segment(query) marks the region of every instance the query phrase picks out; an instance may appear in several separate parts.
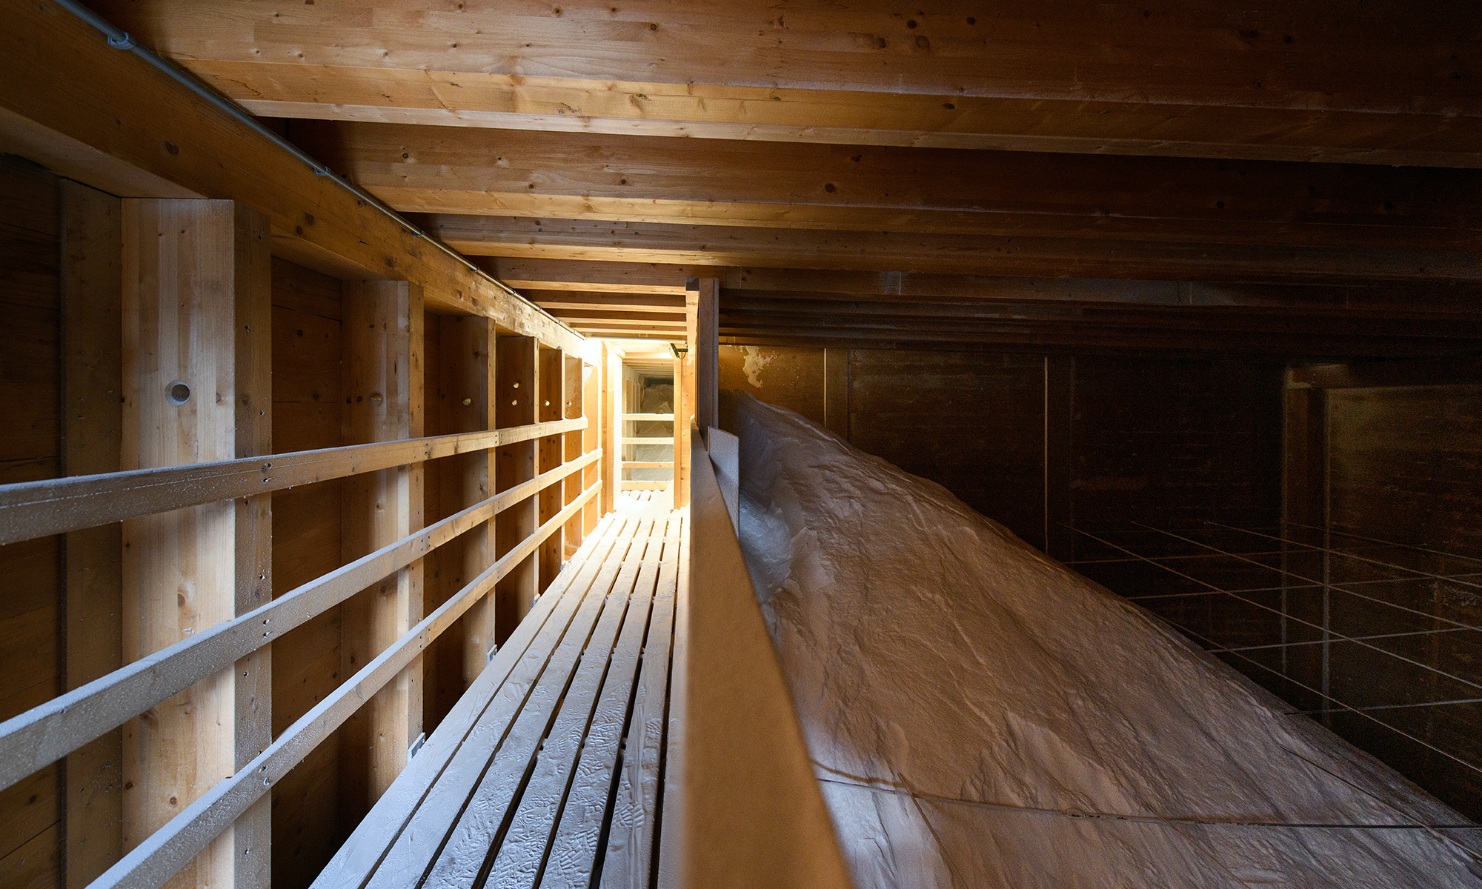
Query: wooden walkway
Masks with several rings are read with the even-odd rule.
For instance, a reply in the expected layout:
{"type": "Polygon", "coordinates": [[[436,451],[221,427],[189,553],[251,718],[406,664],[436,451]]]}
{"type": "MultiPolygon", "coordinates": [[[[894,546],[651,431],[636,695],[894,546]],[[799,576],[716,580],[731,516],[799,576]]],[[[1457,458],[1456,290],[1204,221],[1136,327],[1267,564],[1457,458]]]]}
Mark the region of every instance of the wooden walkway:
{"type": "Polygon", "coordinates": [[[686,511],[670,511],[668,491],[623,494],[616,511],[603,520],[484,671],[315,882],[319,887],[649,887],[656,856],[674,621],[680,582],[687,569],[686,511]]]}

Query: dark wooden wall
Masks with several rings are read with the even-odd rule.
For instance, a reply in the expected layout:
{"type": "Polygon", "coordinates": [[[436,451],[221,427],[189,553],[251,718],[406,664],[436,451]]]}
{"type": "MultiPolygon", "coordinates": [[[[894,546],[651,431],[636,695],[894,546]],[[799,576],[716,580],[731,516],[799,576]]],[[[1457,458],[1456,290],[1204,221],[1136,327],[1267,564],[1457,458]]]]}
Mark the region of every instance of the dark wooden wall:
{"type": "Polygon", "coordinates": [[[936,351],[727,346],[721,348],[721,385],[795,411],[838,432],[856,446],[948,488],[972,508],[1004,524],[1028,542],[1066,560],[1075,558],[1075,539],[1063,526],[1098,528],[1138,520],[1177,528],[1209,519],[1274,525],[1281,509],[1281,366],[1226,360],[1164,360],[936,351]],[[832,409],[842,400],[847,405],[846,422],[832,409]]]}
{"type": "MultiPolygon", "coordinates": [[[[1334,549],[1325,567],[1334,584],[1404,608],[1385,608],[1344,594],[1333,597],[1336,631],[1348,635],[1408,634],[1363,645],[1339,642],[1330,647],[1331,696],[1354,705],[1456,701],[1482,697],[1482,634],[1457,627],[1482,625],[1482,368],[1469,361],[1328,368],[1301,378],[1314,384],[1323,409],[1308,477],[1327,481],[1288,491],[1289,500],[1309,502],[1303,526],[1325,513],[1328,532],[1308,536],[1334,549]]],[[[1471,817],[1482,817],[1482,704],[1404,707],[1372,713],[1393,731],[1371,719],[1341,711],[1330,716],[1333,729],[1402,769],[1409,777],[1471,817]]]]}
{"type": "MultiPolygon", "coordinates": [[[[0,410],[0,484],[55,478],[63,473],[60,405],[62,400],[59,183],[55,175],[8,158],[0,163],[0,324],[7,333],[0,351],[0,378],[5,384],[0,410]]],[[[53,536],[0,547],[0,577],[5,578],[5,592],[0,601],[0,721],[45,702],[63,690],[61,538],[53,536]]],[[[0,794],[0,886],[59,885],[61,837],[61,763],[46,768],[0,794]]]]}
{"type": "MultiPolygon", "coordinates": [[[[279,453],[341,445],[341,281],[277,259],[273,265],[273,451],[279,453]]],[[[308,885],[354,826],[342,823],[339,790],[340,737],[338,733],[319,746],[273,790],[272,884],[287,887],[308,885]]],[[[333,480],[275,493],[273,505],[273,593],[278,596],[341,566],[341,480],[333,480]]],[[[274,648],[284,653],[273,660],[273,730],[275,737],[340,684],[340,610],[336,608],[286,635],[274,648]]]]}

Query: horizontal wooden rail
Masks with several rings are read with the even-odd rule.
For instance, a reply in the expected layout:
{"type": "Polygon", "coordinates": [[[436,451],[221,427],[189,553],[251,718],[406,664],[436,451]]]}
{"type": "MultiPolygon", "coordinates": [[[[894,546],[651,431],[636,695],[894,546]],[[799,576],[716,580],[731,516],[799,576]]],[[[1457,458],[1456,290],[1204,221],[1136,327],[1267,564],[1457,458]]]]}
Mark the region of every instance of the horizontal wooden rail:
{"type": "Polygon", "coordinates": [[[297,452],[225,461],[62,478],[0,486],[0,545],[221,500],[247,496],[546,437],[587,428],[588,419],[578,418],[485,431],[297,452]]]}
{"type": "Polygon", "coordinates": [[[622,445],[663,445],[672,446],[674,442],[672,437],[636,437],[624,436],[622,439],[622,445]]]}
{"type": "Polygon", "coordinates": [[[673,460],[665,461],[622,461],[622,469],[648,469],[669,468],[673,466],[673,460]]]}
{"type": "Polygon", "coordinates": [[[596,450],[490,498],[280,596],[271,603],[189,637],[0,724],[0,791],[199,681],[223,669],[476,526],[504,510],[598,461],[602,451],[596,450]]]}
{"type": "Polygon", "coordinates": [[[189,862],[296,766],[316,747],[407,666],[492,587],[575,515],[601,490],[600,480],[444,603],[289,727],[278,739],[233,776],[220,782],[155,832],[95,881],[92,887],[158,887],[189,862]]]}
{"type": "Polygon", "coordinates": [[[623,419],[626,421],[645,422],[673,422],[675,416],[671,413],[629,413],[624,415],[623,419]]]}

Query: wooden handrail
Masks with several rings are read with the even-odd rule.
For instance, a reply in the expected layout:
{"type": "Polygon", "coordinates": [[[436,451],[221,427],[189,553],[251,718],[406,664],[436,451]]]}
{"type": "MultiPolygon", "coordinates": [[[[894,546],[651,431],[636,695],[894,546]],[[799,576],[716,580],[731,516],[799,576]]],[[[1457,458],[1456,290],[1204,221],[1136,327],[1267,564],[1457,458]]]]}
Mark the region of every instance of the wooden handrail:
{"type": "Polygon", "coordinates": [[[849,889],[853,886],[813,769],[803,733],[702,436],[692,426],[689,576],[677,627],[661,840],[660,885],[720,888],[766,886],[778,889],[849,889]]]}
{"type": "Polygon", "coordinates": [[[484,431],[242,458],[233,460],[51,479],[0,486],[0,545],[223,500],[256,495],[308,484],[586,429],[588,421],[585,417],[484,431]]]}
{"type": "Polygon", "coordinates": [[[601,489],[600,481],[587,488],[580,497],[474,579],[296,721],[276,741],[245,766],[198,798],[98,878],[93,886],[157,888],[204,849],[376,693],[404,669],[515,566],[535,552],[540,545],[580,511],[601,489]]]}
{"type": "Polygon", "coordinates": [[[201,680],[225,668],[490,518],[601,459],[601,450],[594,450],[305,584],[260,607],[144,657],[76,689],[0,723],[0,791],[201,680]]]}

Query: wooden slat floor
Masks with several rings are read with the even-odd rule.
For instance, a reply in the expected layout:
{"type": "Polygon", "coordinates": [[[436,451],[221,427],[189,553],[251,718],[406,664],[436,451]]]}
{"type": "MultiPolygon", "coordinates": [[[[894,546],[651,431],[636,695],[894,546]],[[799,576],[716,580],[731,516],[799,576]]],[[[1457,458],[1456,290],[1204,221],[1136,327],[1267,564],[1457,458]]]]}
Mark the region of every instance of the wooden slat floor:
{"type": "Polygon", "coordinates": [[[678,587],[684,574],[686,511],[671,511],[668,492],[637,492],[620,496],[617,510],[600,523],[479,677],[314,883],[327,887],[649,887],[656,856],[671,657],[678,587]]]}

